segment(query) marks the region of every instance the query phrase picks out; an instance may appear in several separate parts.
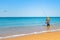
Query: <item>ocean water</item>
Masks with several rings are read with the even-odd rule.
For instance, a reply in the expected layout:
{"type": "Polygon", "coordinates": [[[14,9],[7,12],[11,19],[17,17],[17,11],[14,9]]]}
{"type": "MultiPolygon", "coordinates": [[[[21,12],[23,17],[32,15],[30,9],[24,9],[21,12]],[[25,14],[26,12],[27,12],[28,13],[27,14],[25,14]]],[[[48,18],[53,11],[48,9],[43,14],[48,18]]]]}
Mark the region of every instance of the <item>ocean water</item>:
{"type": "MultiPolygon", "coordinates": [[[[7,27],[20,26],[28,26],[41,25],[45,25],[46,19],[46,17],[0,17],[0,27],[7,27]]],[[[60,17],[50,17],[50,24],[55,24],[60,23],[60,17]]]]}
{"type": "MultiPolygon", "coordinates": [[[[45,28],[46,24],[45,21],[46,23],[46,17],[0,17],[0,36],[3,36],[1,37],[5,36],[18,34],[22,34],[34,32],[38,32],[41,31],[46,30],[46,26],[45,28]]],[[[55,25],[56,27],[60,28],[59,26],[60,24],[60,17],[50,17],[50,23],[51,25],[55,25]]]]}

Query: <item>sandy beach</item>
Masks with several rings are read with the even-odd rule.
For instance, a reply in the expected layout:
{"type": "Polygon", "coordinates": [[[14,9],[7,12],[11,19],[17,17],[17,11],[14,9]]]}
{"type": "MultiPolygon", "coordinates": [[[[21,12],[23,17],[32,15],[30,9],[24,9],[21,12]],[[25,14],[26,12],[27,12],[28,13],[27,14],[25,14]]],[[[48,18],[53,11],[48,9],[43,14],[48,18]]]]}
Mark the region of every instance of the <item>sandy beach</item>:
{"type": "Polygon", "coordinates": [[[60,40],[60,31],[56,31],[54,32],[48,32],[39,34],[35,34],[23,36],[19,37],[11,38],[1,39],[4,40],[60,40]]]}

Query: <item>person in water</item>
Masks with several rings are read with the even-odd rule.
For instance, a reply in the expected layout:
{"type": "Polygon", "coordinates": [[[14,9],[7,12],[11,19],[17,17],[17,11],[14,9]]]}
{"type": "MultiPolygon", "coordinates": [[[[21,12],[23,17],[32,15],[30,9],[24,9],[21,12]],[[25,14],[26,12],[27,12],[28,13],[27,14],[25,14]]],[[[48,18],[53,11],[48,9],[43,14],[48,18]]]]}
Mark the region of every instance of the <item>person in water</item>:
{"type": "Polygon", "coordinates": [[[51,29],[50,28],[50,19],[51,18],[47,17],[46,18],[47,30],[51,29]]]}

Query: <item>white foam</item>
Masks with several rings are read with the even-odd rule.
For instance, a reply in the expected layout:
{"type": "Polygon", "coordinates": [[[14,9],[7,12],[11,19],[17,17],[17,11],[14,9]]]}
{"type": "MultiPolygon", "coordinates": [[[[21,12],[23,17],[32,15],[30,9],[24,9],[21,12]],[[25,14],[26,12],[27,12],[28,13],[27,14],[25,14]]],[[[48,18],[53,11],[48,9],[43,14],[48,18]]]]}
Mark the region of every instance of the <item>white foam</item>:
{"type": "Polygon", "coordinates": [[[36,32],[26,34],[22,34],[14,35],[2,37],[0,37],[0,39],[9,38],[11,38],[21,36],[30,35],[34,34],[38,34],[48,32],[60,31],[60,29],[55,29],[57,30],[50,30],[46,31],[36,32]]]}

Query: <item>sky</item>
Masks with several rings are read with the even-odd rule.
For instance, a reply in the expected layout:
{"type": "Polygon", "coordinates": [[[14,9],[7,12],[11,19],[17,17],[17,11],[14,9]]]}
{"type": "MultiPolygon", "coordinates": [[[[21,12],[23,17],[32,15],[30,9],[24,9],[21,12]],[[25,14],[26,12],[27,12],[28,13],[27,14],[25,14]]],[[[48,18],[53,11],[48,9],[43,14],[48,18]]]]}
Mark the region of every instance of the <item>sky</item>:
{"type": "Polygon", "coordinates": [[[60,0],[0,0],[0,17],[47,17],[45,16],[54,17],[60,17],[60,0]]]}

